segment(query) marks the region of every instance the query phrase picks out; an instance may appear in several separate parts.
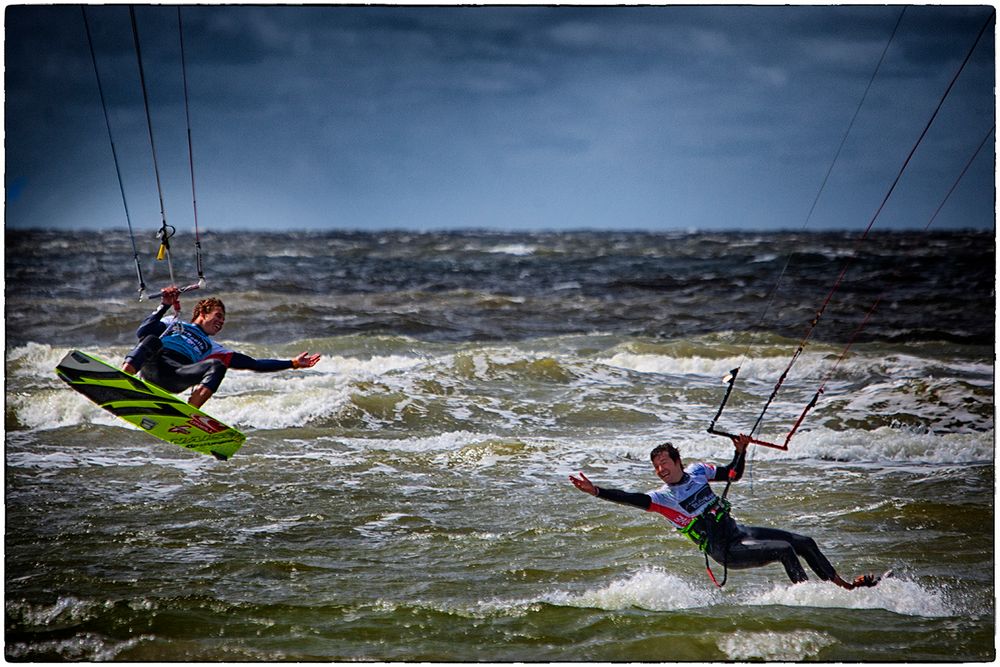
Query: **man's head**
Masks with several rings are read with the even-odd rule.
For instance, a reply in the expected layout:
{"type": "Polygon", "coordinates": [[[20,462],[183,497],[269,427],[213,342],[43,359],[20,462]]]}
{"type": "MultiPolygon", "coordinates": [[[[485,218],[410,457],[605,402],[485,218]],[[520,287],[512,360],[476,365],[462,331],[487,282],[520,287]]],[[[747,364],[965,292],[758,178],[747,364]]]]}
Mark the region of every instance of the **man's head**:
{"type": "Polygon", "coordinates": [[[200,300],[195,306],[193,312],[191,321],[202,328],[208,335],[215,335],[222,329],[225,322],[225,306],[221,300],[213,297],[200,300]]]}
{"type": "Polygon", "coordinates": [[[656,446],[651,452],[650,456],[652,463],[658,477],[665,482],[669,484],[680,482],[683,477],[683,466],[679,450],[675,446],[668,442],[656,446]]]}

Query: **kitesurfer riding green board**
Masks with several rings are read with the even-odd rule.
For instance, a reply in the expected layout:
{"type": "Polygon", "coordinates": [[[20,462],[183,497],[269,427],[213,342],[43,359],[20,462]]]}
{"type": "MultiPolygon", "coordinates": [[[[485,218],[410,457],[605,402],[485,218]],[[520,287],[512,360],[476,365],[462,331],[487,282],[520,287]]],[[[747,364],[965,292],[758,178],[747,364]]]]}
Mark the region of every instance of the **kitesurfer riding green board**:
{"type": "Polygon", "coordinates": [[[175,394],[193,387],[188,403],[199,408],[216,392],[229,368],[262,372],[270,372],[313,367],[322,355],[303,352],[292,360],[258,359],[227,349],[212,339],[225,325],[225,305],[217,298],[202,299],[195,306],[190,324],[182,322],[175,316],[162,320],[168,309],[179,306],[180,289],[172,286],[161,290],[161,305],[143,321],[136,334],[141,341],[126,357],[121,370],[133,375],[139,372],[144,379],[175,394]]]}
{"type": "Polygon", "coordinates": [[[232,456],[246,439],[243,434],[198,409],[218,388],[228,368],[246,369],[266,372],[313,367],[319,360],[321,355],[304,352],[291,360],[257,359],[224,348],[210,338],[221,330],[225,322],[225,308],[219,299],[202,299],[195,307],[191,323],[180,322],[176,315],[166,322],[160,321],[171,306],[179,309],[179,296],[183,290],[173,286],[161,291],[161,306],[145,319],[137,331],[141,343],[128,354],[121,372],[98,358],[78,350],[70,351],[55,369],[59,377],[75,390],[109,412],[165,441],[224,460],[232,456]],[[171,394],[195,387],[187,404],[171,394]],[[143,380],[134,376],[141,371],[143,380]]]}

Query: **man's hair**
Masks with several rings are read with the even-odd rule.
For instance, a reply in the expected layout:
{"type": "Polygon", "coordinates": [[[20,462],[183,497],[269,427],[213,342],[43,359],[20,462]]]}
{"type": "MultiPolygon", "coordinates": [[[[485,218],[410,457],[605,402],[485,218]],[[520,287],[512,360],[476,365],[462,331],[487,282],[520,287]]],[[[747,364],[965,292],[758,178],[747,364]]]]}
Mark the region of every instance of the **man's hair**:
{"type": "Polygon", "coordinates": [[[666,453],[670,459],[679,464],[681,460],[680,452],[674,445],[669,442],[665,442],[655,447],[650,454],[650,459],[653,460],[662,453],[666,453]]]}
{"type": "Polygon", "coordinates": [[[192,316],[192,320],[197,319],[200,315],[207,314],[219,307],[225,314],[225,307],[223,303],[220,299],[213,297],[210,298],[202,299],[195,305],[192,316]]]}

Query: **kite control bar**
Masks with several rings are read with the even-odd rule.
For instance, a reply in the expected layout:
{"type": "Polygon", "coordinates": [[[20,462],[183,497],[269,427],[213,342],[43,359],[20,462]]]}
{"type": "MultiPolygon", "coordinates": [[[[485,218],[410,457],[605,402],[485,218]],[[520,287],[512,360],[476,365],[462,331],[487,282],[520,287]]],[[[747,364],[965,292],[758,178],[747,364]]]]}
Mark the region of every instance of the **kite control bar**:
{"type": "MultiPolygon", "coordinates": [[[[182,293],[195,290],[204,287],[206,282],[204,278],[201,278],[198,282],[179,288],[179,292],[182,293]]],[[[151,300],[155,298],[161,298],[163,295],[163,290],[154,294],[140,294],[140,300],[151,300]]]]}
{"type": "MultiPolygon", "coordinates": [[[[787,442],[783,445],[780,445],[752,437],[750,437],[749,443],[757,445],[785,451],[788,449],[787,442]]],[[[714,435],[724,436],[734,440],[738,437],[736,434],[718,430],[713,427],[708,428],[708,432],[714,435]]]]}
{"type": "MultiPolygon", "coordinates": [[[[719,430],[715,428],[716,424],[722,413],[729,399],[733,389],[736,378],[740,369],[737,367],[729,372],[723,379],[728,385],[721,404],[715,416],[707,429],[710,434],[727,437],[733,440],[737,439],[737,435],[729,432],[719,430]]],[[[787,439],[784,445],[780,445],[755,438],[751,436],[750,441],[751,444],[768,447],[780,450],[787,450],[788,446],[787,439]]]]}

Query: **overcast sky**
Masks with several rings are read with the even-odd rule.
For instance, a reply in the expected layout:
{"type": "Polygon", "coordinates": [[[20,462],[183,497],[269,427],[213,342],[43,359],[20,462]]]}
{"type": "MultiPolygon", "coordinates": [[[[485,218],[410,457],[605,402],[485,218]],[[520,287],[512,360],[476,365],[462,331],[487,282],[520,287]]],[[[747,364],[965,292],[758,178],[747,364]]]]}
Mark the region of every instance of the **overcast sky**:
{"type": "MultiPolygon", "coordinates": [[[[203,231],[237,229],[703,229],[801,229],[901,12],[903,6],[675,6],[633,7],[188,6],[182,10],[199,223],[203,231]]],[[[7,6],[5,29],[5,131],[6,225],[10,228],[125,228],[126,219],[80,6],[7,6]]],[[[991,6],[909,6],[807,229],[865,229],[992,11],[991,6]]],[[[994,25],[989,26],[874,229],[923,228],[994,122],[994,25]]],[[[112,5],[86,8],[133,226],[141,233],[159,229],[160,209],[128,6],[112,5]]],[[[139,5],[136,15],[167,221],[182,232],[194,229],[177,7],[139,5]]],[[[941,230],[995,225],[993,135],[933,225],[941,230]]]]}

